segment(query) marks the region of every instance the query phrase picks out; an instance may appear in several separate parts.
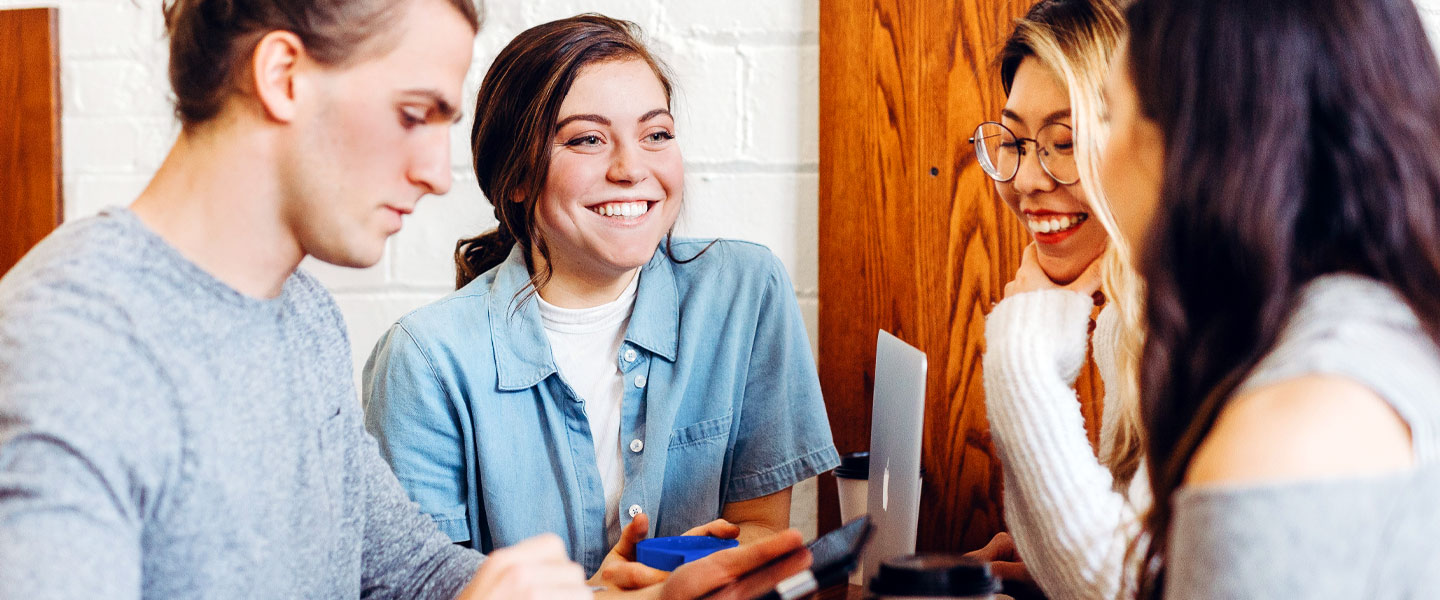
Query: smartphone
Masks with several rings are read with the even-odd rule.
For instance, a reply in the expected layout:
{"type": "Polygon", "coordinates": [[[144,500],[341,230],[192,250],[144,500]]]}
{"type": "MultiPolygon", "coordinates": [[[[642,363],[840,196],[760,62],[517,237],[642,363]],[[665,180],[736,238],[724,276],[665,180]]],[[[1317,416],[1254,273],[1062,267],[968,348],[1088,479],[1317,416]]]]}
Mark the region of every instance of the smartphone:
{"type": "Polygon", "coordinates": [[[868,516],[860,516],[810,543],[808,547],[813,559],[812,566],[807,570],[782,581],[772,590],[761,596],[759,600],[791,600],[802,598],[811,593],[843,582],[858,565],[861,554],[869,540],[873,527],[868,516]]]}

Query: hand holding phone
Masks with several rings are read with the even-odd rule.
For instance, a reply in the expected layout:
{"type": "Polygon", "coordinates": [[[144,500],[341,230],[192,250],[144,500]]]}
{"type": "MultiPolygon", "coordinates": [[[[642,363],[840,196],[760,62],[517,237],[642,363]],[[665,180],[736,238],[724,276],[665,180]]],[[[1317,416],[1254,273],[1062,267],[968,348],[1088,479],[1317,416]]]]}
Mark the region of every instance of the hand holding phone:
{"type": "Polygon", "coordinates": [[[868,516],[860,516],[812,542],[808,547],[813,558],[813,562],[809,570],[794,575],[777,584],[774,589],[758,597],[764,600],[794,600],[819,590],[844,582],[850,572],[857,568],[859,559],[873,529],[868,516]]]}
{"type": "Polygon", "coordinates": [[[797,531],[790,529],[755,542],[715,553],[677,568],[658,590],[658,598],[665,600],[685,600],[703,598],[718,600],[746,600],[758,597],[775,587],[777,583],[798,572],[805,572],[811,564],[811,553],[803,546],[803,539],[797,531]]]}

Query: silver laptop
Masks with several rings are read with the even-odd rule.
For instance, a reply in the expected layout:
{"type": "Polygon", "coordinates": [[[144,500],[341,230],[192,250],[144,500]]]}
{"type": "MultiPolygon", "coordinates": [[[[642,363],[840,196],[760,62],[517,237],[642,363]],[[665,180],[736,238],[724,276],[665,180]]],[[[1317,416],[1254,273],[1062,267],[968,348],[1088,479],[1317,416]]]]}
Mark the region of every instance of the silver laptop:
{"type": "Polygon", "coordinates": [[[921,447],[923,431],[927,361],[925,354],[882,329],[878,334],[875,367],[867,509],[875,527],[872,539],[863,559],[863,576],[867,581],[877,573],[880,563],[889,558],[911,554],[915,552],[921,485],[921,447]]]}

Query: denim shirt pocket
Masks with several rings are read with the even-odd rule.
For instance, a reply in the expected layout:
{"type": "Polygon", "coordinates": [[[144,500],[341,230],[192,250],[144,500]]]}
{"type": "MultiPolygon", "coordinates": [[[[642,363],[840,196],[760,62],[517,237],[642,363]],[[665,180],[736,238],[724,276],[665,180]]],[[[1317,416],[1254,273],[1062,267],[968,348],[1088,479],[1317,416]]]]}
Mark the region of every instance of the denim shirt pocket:
{"type": "Polygon", "coordinates": [[[703,524],[720,516],[723,481],[732,423],[732,414],[701,421],[672,431],[668,449],[662,510],[657,535],[678,535],[691,527],[703,524]]]}
{"type": "Polygon", "coordinates": [[[668,448],[672,451],[690,446],[718,440],[723,441],[728,438],[732,417],[731,413],[718,417],[698,422],[680,429],[672,431],[668,448]]]}

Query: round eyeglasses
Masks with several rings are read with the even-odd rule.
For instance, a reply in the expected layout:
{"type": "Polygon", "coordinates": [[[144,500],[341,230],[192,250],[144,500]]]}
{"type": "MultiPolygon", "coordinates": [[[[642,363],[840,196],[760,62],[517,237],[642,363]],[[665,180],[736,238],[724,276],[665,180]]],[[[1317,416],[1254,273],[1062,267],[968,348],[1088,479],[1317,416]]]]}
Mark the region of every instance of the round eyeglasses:
{"type": "Polygon", "coordinates": [[[969,140],[973,145],[977,160],[986,174],[998,182],[1009,182],[1017,175],[1026,150],[1026,144],[1034,144],[1040,165],[1047,175],[1062,185],[1069,185],[1078,182],[1079,176],[1074,154],[1073,129],[1064,123],[1051,123],[1041,127],[1034,138],[1021,138],[1001,123],[988,121],[979,125],[969,140]]]}

